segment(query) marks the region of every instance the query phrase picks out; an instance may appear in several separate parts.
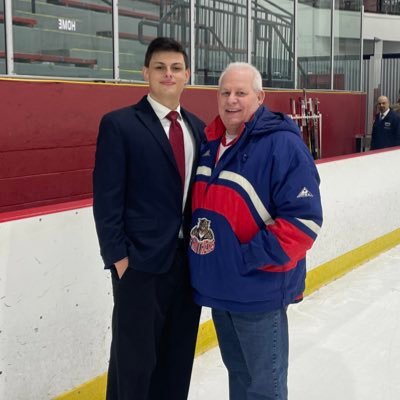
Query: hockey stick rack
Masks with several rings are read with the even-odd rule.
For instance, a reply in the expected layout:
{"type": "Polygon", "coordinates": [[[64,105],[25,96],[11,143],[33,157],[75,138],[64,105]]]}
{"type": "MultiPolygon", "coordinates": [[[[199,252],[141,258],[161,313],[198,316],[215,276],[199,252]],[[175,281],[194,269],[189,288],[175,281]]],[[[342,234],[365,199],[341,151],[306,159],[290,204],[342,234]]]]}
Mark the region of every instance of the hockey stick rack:
{"type": "Polygon", "coordinates": [[[320,159],[322,156],[322,115],[319,110],[319,102],[318,98],[307,97],[306,90],[303,90],[303,96],[299,98],[297,103],[294,98],[290,98],[290,109],[291,113],[289,116],[295,121],[297,121],[303,140],[309,149],[314,159],[320,159]]]}

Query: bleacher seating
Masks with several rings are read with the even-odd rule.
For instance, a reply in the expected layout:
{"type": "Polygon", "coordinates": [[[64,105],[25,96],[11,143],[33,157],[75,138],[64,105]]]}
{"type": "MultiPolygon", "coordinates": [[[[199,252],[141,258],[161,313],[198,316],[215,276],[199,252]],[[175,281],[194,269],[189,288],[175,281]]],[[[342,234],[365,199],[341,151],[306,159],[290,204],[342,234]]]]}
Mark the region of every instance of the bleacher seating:
{"type": "MultiPolygon", "coordinates": [[[[26,18],[15,16],[13,16],[12,21],[13,21],[13,25],[18,25],[22,26],[33,27],[37,24],[37,20],[32,18],[26,18]]],[[[0,13],[0,23],[4,23],[5,18],[3,13],[0,13]]]]}
{"type": "MultiPolygon", "coordinates": [[[[112,7],[103,0],[44,0],[36,1],[34,13],[30,1],[22,0],[13,0],[14,40],[14,64],[16,73],[23,75],[64,76],[100,79],[113,79],[112,7]],[[73,25],[74,29],[65,29],[67,23],[73,25]]],[[[151,41],[157,34],[157,29],[153,28],[159,19],[160,9],[160,0],[120,0],[119,4],[120,46],[120,63],[121,79],[142,79],[141,72],[146,46],[142,40],[151,41]],[[141,21],[147,21],[154,26],[141,33],[140,42],[139,25],[141,21]]],[[[0,57],[2,66],[4,61],[4,47],[0,48],[3,52],[0,57]]]]}
{"type": "MultiPolygon", "coordinates": [[[[65,64],[71,64],[81,68],[83,66],[88,67],[92,67],[97,64],[97,59],[83,59],[79,58],[67,57],[60,55],[41,54],[27,53],[22,53],[14,52],[14,61],[19,62],[45,62],[65,64]]],[[[0,58],[5,58],[5,52],[0,50],[0,58]]]]}
{"type": "MultiPolygon", "coordinates": [[[[122,39],[135,41],[142,40],[149,42],[155,38],[157,36],[143,36],[141,39],[138,34],[134,33],[123,32],[119,32],[119,38],[122,39]]],[[[111,30],[107,30],[105,31],[97,31],[95,35],[105,37],[111,38],[112,36],[112,32],[111,30]]]]}
{"type": "MultiPolygon", "coordinates": [[[[18,57],[14,57],[14,69],[17,74],[82,77],[97,79],[113,79],[113,40],[112,29],[113,21],[111,1],[97,0],[38,0],[35,4],[35,12],[33,12],[31,2],[26,0],[13,0],[14,34],[14,51],[18,57]]],[[[141,72],[144,56],[148,43],[159,34],[177,37],[189,50],[189,11],[188,2],[180,2],[153,0],[119,0],[119,31],[120,79],[142,79],[141,72]]],[[[198,20],[196,24],[196,68],[200,75],[209,76],[218,72],[231,60],[245,60],[247,56],[247,49],[242,39],[234,44],[227,39],[227,33],[238,28],[237,34],[243,38],[245,27],[245,18],[242,11],[247,9],[242,3],[234,21],[224,8],[227,3],[220,0],[218,8],[207,7],[199,8],[198,20]],[[210,19],[216,22],[212,27],[209,23],[210,19]]],[[[266,17],[258,8],[259,18],[266,17]]],[[[263,52],[259,60],[266,59],[263,52]]],[[[290,36],[287,31],[280,34],[290,36]]]]}
{"type": "MultiPolygon", "coordinates": [[[[112,13],[112,7],[108,6],[91,3],[75,0],[47,0],[48,3],[65,6],[67,7],[71,7],[89,10],[99,12],[108,13],[112,13]]],[[[150,14],[139,12],[132,10],[121,8],[119,8],[119,15],[124,16],[143,19],[152,20],[156,20],[160,19],[157,16],[150,14]]]]}

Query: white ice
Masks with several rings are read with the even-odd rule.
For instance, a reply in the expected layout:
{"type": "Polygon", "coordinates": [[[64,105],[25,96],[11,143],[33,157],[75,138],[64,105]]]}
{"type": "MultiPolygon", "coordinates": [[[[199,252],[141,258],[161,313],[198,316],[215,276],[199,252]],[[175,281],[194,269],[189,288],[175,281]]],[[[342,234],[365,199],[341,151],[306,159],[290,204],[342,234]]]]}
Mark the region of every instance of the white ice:
{"type": "MultiPolygon", "coordinates": [[[[289,307],[290,354],[289,367],[289,400],[400,400],[400,246],[397,246],[309,296],[300,304],[289,307]]],[[[195,359],[192,382],[189,400],[228,400],[228,387],[226,370],[221,360],[219,349],[215,348],[195,359]]]]}

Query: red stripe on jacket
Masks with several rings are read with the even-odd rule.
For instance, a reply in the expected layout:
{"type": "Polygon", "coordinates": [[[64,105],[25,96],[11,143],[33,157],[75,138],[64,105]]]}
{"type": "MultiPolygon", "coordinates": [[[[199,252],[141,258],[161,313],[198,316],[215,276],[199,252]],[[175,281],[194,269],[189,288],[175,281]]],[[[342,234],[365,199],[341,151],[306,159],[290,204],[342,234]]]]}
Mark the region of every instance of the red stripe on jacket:
{"type": "Polygon", "coordinates": [[[294,268],[299,260],[303,259],[306,255],[306,251],[311,248],[314,241],[312,238],[286,220],[277,218],[274,224],[268,225],[267,228],[277,239],[281,247],[291,261],[281,266],[275,265],[267,265],[260,268],[260,269],[271,272],[285,272],[294,268]]]}
{"type": "Polygon", "coordinates": [[[207,184],[204,182],[196,182],[194,186],[192,206],[193,211],[200,208],[215,212],[224,216],[228,221],[234,233],[241,243],[248,243],[254,235],[259,231],[258,227],[245,200],[235,190],[223,185],[210,185],[207,190],[207,184]]]}

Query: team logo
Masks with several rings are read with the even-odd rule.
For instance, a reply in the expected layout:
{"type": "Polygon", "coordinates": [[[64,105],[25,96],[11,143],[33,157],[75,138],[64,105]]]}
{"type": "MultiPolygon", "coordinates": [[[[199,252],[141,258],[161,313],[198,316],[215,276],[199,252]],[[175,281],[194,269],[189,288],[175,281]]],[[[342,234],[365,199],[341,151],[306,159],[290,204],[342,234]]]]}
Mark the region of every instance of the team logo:
{"type": "Polygon", "coordinates": [[[197,254],[203,255],[207,254],[211,252],[215,249],[215,240],[214,233],[211,228],[211,221],[205,218],[198,218],[198,223],[191,229],[190,234],[190,246],[193,251],[197,254]]]}

